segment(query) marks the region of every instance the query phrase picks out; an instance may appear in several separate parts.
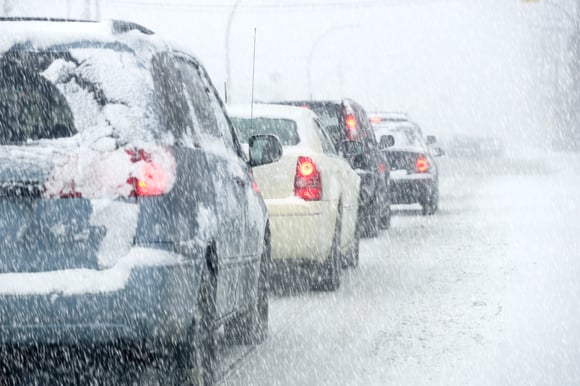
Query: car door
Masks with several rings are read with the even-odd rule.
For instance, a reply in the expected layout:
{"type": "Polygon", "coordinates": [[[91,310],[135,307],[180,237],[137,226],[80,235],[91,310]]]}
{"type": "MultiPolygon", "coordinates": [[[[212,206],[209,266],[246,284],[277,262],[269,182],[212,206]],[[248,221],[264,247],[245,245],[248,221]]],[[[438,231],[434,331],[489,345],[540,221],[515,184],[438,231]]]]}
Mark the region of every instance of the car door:
{"type": "Polygon", "coordinates": [[[204,76],[208,95],[217,120],[218,126],[226,147],[231,154],[232,160],[235,164],[236,176],[237,189],[244,202],[244,217],[238,225],[238,231],[241,254],[238,266],[238,285],[236,291],[236,308],[244,307],[255,301],[253,296],[258,282],[261,253],[263,246],[265,223],[267,212],[264,202],[251,175],[251,171],[247,165],[244,153],[238,141],[233,127],[225,112],[224,106],[219,98],[215,89],[209,81],[209,77],[204,76]]]}
{"type": "Polygon", "coordinates": [[[237,290],[240,271],[240,263],[244,258],[246,246],[245,242],[249,236],[246,224],[248,201],[245,189],[248,183],[244,176],[243,162],[234,151],[220,129],[218,118],[212,104],[210,97],[211,90],[208,86],[204,73],[198,64],[182,57],[179,61],[182,79],[188,98],[189,111],[195,131],[199,133],[198,140],[201,147],[205,149],[210,178],[215,188],[215,202],[217,209],[217,232],[216,249],[218,260],[217,302],[218,314],[221,318],[234,311],[236,304],[237,290]]]}

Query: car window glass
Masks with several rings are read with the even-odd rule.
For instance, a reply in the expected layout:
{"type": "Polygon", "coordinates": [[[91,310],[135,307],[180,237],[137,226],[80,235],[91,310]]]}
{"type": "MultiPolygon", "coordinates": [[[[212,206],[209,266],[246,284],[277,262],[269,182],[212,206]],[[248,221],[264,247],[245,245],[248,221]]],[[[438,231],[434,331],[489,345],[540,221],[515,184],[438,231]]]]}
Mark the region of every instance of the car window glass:
{"type": "Polygon", "coordinates": [[[109,136],[121,143],[137,139],[141,141],[158,139],[161,135],[158,111],[154,107],[154,89],[150,69],[150,58],[143,58],[121,45],[107,45],[97,42],[81,44],[60,45],[33,52],[24,47],[14,47],[0,58],[0,142],[5,144],[68,137],[80,134],[79,140],[93,140],[97,137],[109,136]],[[122,67],[128,70],[121,73],[118,69],[122,67]]]}
{"type": "Polygon", "coordinates": [[[204,74],[200,74],[206,86],[205,90],[208,95],[212,109],[215,115],[218,128],[222,136],[227,148],[237,153],[241,153],[239,150],[239,146],[236,140],[234,139],[233,128],[228,119],[221,102],[213,86],[209,82],[209,78],[204,74]]]}
{"type": "Polygon", "coordinates": [[[190,118],[191,113],[184,87],[182,76],[176,63],[170,56],[164,54],[156,57],[153,61],[153,67],[154,81],[157,98],[157,104],[161,112],[163,119],[163,127],[174,136],[178,143],[188,146],[193,146],[194,140],[194,127],[190,118]]]}
{"type": "Polygon", "coordinates": [[[323,127],[322,123],[318,119],[314,119],[313,121],[315,129],[320,139],[321,145],[324,153],[331,154],[337,154],[336,149],[332,141],[329,136],[329,135],[323,127]]]}
{"type": "Polygon", "coordinates": [[[195,130],[200,132],[202,141],[207,141],[214,151],[223,151],[225,146],[225,150],[238,156],[240,153],[233,138],[229,123],[217,98],[212,91],[213,88],[206,82],[198,66],[184,59],[180,59],[180,67],[183,74],[185,88],[188,95],[188,104],[190,108],[190,117],[194,123],[195,130]]]}
{"type": "Polygon", "coordinates": [[[184,59],[178,59],[179,67],[182,77],[183,84],[187,98],[187,103],[189,107],[190,118],[193,122],[196,131],[203,135],[207,135],[218,138],[222,136],[218,126],[217,120],[212,108],[210,100],[206,91],[206,87],[201,78],[196,68],[184,59]]]}
{"type": "Polygon", "coordinates": [[[239,138],[242,143],[248,143],[249,139],[252,135],[271,134],[277,136],[283,146],[292,146],[296,145],[300,142],[297,130],[297,125],[295,121],[288,119],[275,118],[257,117],[252,119],[248,118],[232,117],[232,121],[238,134],[239,138]]]}

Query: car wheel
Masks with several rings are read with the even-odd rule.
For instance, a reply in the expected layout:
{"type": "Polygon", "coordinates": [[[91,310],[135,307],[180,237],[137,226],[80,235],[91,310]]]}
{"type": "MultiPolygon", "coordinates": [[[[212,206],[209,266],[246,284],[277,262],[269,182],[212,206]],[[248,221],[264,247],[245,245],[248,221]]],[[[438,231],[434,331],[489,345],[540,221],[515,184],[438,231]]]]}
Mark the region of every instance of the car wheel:
{"type": "Polygon", "coordinates": [[[367,208],[361,219],[362,220],[360,224],[361,228],[361,237],[366,238],[372,238],[377,237],[379,233],[380,213],[379,206],[376,201],[367,208]]]}
{"type": "Polygon", "coordinates": [[[438,209],[438,197],[439,199],[438,187],[434,187],[427,199],[425,200],[421,203],[422,207],[422,211],[423,215],[433,215],[438,209]]]}
{"type": "Polygon", "coordinates": [[[175,352],[175,360],[178,367],[181,384],[192,385],[213,385],[215,381],[216,359],[217,350],[216,329],[215,321],[216,315],[216,277],[210,273],[209,268],[204,264],[201,285],[198,293],[195,313],[193,322],[188,332],[187,338],[183,343],[178,343],[175,352]]]}
{"type": "Polygon", "coordinates": [[[335,291],[340,287],[341,261],[340,243],[341,233],[341,226],[340,213],[337,217],[332,243],[329,254],[325,262],[320,266],[313,285],[313,290],[326,291],[335,291]]]}
{"type": "Polygon", "coordinates": [[[269,288],[269,280],[271,261],[271,245],[269,233],[268,231],[265,236],[263,250],[261,258],[256,301],[246,313],[237,316],[227,322],[224,327],[227,341],[232,344],[259,344],[266,340],[268,335],[269,321],[269,302],[268,298],[269,288]]]}
{"type": "Polygon", "coordinates": [[[359,262],[360,258],[359,256],[360,244],[360,235],[359,230],[357,225],[354,233],[354,237],[353,242],[349,251],[343,257],[343,268],[355,268],[359,266],[359,262]]]}
{"type": "Polygon", "coordinates": [[[379,225],[379,229],[386,230],[390,228],[391,218],[391,209],[390,205],[387,205],[387,206],[382,214],[379,225]]]}

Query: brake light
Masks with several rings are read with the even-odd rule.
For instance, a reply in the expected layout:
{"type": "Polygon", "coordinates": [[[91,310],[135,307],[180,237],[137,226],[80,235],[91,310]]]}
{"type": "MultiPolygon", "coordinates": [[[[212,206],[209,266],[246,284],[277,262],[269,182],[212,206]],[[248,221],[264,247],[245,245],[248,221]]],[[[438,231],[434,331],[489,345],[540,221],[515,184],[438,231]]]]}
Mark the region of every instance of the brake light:
{"type": "Polygon", "coordinates": [[[424,155],[420,155],[417,159],[416,162],[415,167],[416,165],[416,170],[420,173],[424,173],[428,171],[430,167],[429,162],[425,156],[424,155]]]}
{"type": "Polygon", "coordinates": [[[298,158],[296,169],[295,182],[294,184],[295,196],[299,197],[307,201],[317,201],[321,200],[322,194],[322,183],[320,173],[317,168],[316,165],[310,157],[304,157],[302,156],[298,158]]]}
{"type": "Polygon", "coordinates": [[[380,163],[378,167],[378,170],[380,174],[384,174],[386,169],[384,163],[380,163]]]}
{"type": "Polygon", "coordinates": [[[356,139],[358,136],[358,131],[357,122],[355,116],[352,114],[348,114],[345,119],[345,122],[347,130],[347,134],[348,140],[352,141],[356,139]]]}
{"type": "Polygon", "coordinates": [[[379,116],[371,116],[373,117],[369,117],[371,118],[369,119],[372,124],[378,124],[382,122],[382,118],[379,116]]]}
{"type": "Polygon", "coordinates": [[[127,153],[131,156],[131,160],[136,166],[131,177],[126,181],[134,188],[129,195],[138,197],[159,196],[168,193],[172,188],[175,182],[175,168],[176,170],[175,160],[170,152],[163,149],[150,152],[141,149],[136,151],[128,150],[127,153]]]}
{"type": "Polygon", "coordinates": [[[250,169],[249,173],[251,178],[251,184],[252,190],[256,193],[260,193],[260,190],[258,185],[254,178],[253,171],[250,169]]]}

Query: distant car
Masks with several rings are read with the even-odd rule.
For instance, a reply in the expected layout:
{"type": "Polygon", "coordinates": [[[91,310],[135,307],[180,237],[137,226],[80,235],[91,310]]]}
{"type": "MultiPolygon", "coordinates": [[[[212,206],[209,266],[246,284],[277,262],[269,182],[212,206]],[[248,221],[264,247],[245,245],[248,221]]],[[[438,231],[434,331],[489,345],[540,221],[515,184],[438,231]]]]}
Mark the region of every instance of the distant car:
{"type": "Polygon", "coordinates": [[[361,105],[349,98],[337,101],[285,101],[280,103],[304,107],[313,110],[320,118],[331,138],[336,150],[345,158],[361,178],[361,187],[359,201],[359,214],[358,221],[361,233],[365,237],[374,237],[378,235],[379,229],[389,229],[391,215],[388,188],[389,172],[384,158],[365,110],[361,105]],[[349,142],[360,143],[360,152],[353,153],[351,149],[344,148],[345,144],[350,147],[349,142]]]}
{"type": "Polygon", "coordinates": [[[210,385],[214,380],[217,327],[224,325],[227,334],[241,342],[259,342],[266,338],[268,323],[268,280],[270,260],[270,232],[266,207],[260,194],[254,189],[249,167],[276,161],[281,155],[281,146],[274,136],[261,136],[250,139],[256,147],[274,149],[259,159],[246,160],[223,106],[205,70],[194,57],[173,48],[144,27],[128,22],[78,22],[3,18],[0,27],[0,352],[10,346],[77,345],[90,347],[97,343],[135,344],[149,352],[171,355],[170,363],[199,378],[191,381],[210,385]]]}
{"type": "Polygon", "coordinates": [[[280,161],[253,169],[254,176],[266,203],[269,212],[272,238],[272,262],[288,266],[299,264],[314,268],[312,273],[313,287],[322,290],[334,290],[339,287],[342,264],[357,266],[359,259],[359,238],[355,231],[357,215],[360,178],[339,155],[316,114],[306,109],[290,106],[259,104],[252,107],[248,105],[229,106],[228,111],[242,143],[248,143],[252,135],[271,134],[279,137],[285,152],[280,161]]]}
{"type": "Polygon", "coordinates": [[[483,160],[496,160],[502,158],[505,152],[503,141],[499,138],[487,136],[483,136],[459,135],[461,134],[450,137],[445,143],[446,153],[449,157],[456,158],[469,158],[483,160]]]}
{"type": "Polygon", "coordinates": [[[373,125],[376,134],[379,139],[381,148],[387,156],[390,172],[390,199],[392,204],[413,204],[417,203],[421,205],[423,214],[432,215],[437,211],[439,198],[439,178],[438,167],[434,158],[444,154],[440,147],[435,147],[436,138],[432,136],[424,137],[420,127],[403,114],[382,113],[372,113],[369,120],[373,125]]]}

